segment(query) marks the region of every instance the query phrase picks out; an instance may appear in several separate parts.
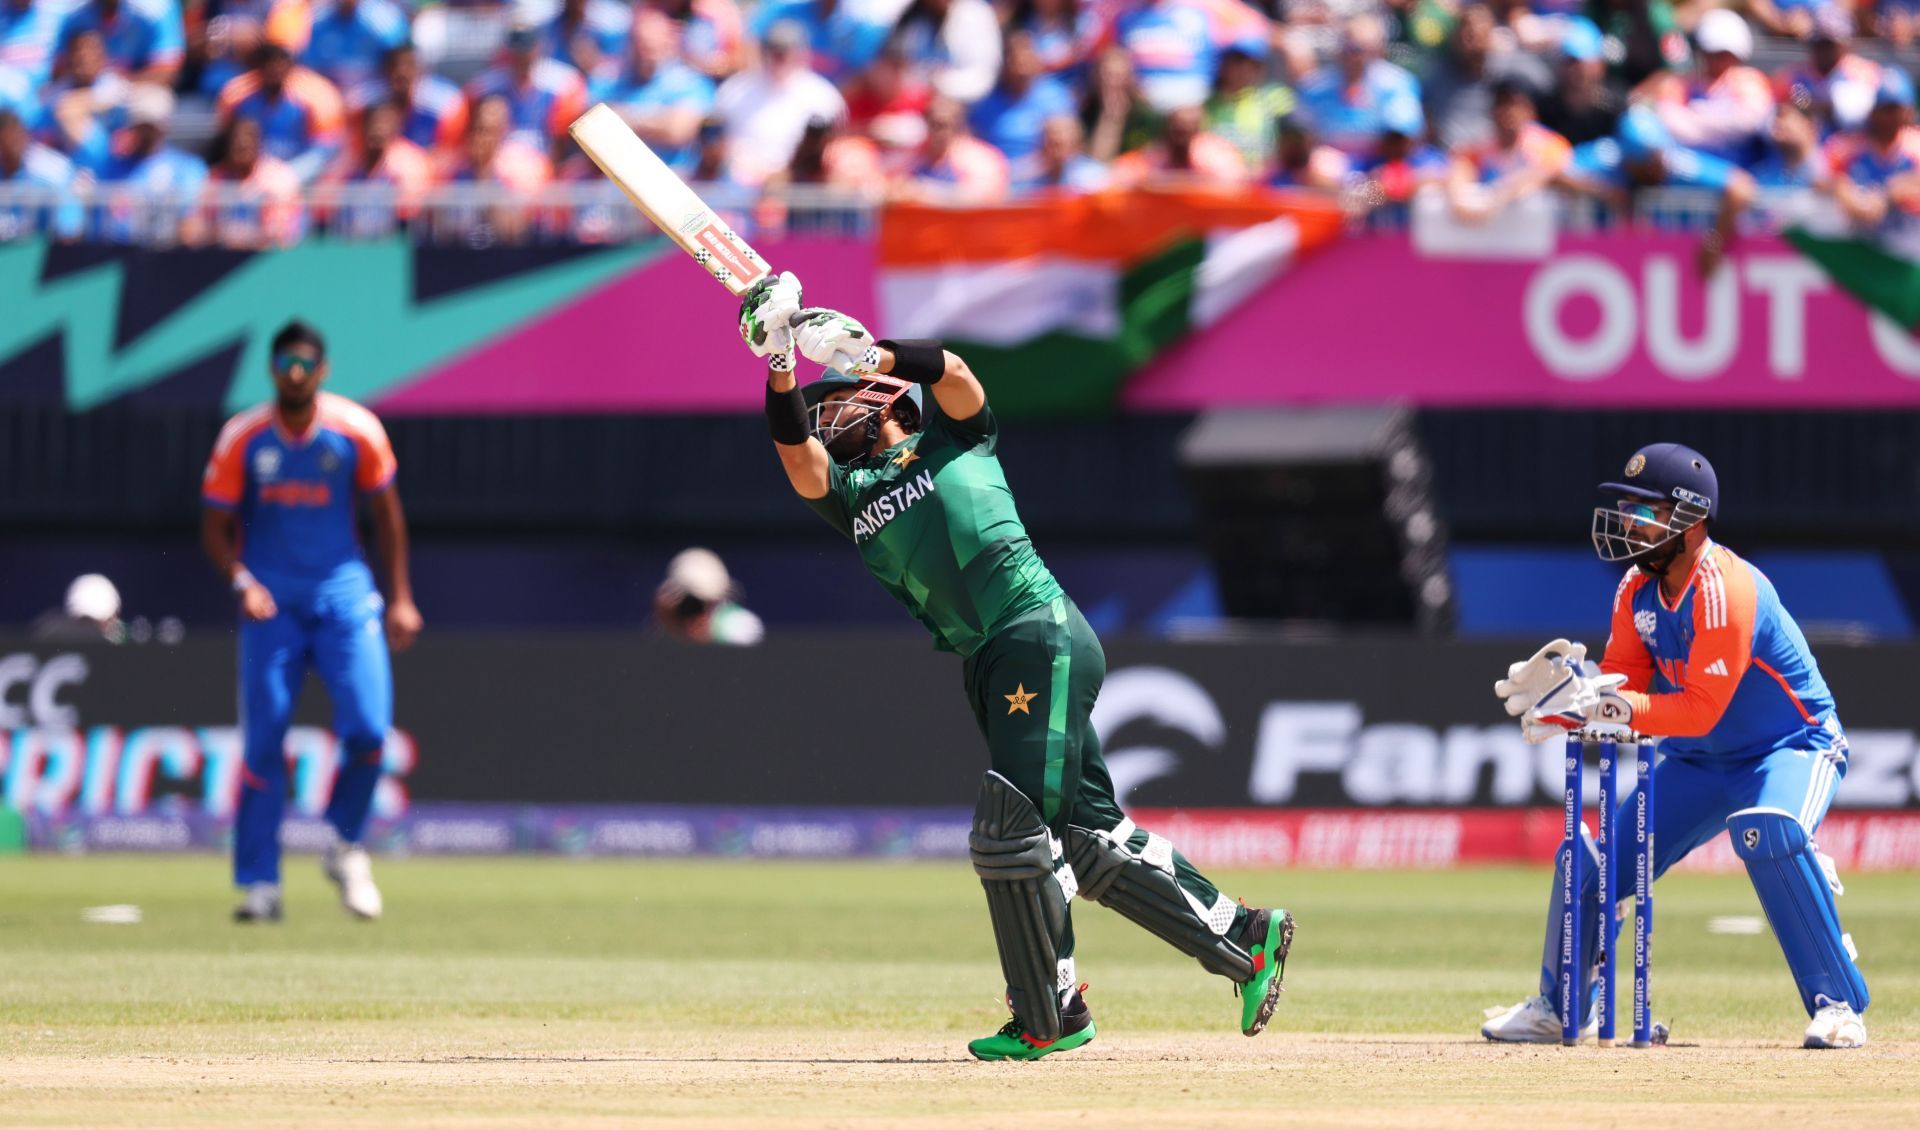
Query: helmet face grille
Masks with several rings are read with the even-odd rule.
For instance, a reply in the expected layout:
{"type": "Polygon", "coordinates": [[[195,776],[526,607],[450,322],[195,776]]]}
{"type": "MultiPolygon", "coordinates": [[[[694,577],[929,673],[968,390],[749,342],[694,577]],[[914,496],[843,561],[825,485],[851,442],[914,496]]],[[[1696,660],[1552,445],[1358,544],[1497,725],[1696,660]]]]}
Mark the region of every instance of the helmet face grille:
{"type": "Polygon", "coordinates": [[[809,426],[815,437],[824,445],[830,448],[839,437],[853,429],[867,425],[878,413],[879,407],[862,401],[858,393],[853,397],[840,401],[821,401],[809,410],[809,426]],[[832,422],[823,424],[823,417],[830,408],[832,422]]]}
{"type": "Polygon", "coordinates": [[[1660,549],[1708,516],[1707,507],[1688,501],[1677,501],[1668,520],[1660,520],[1654,507],[1642,500],[1623,500],[1613,506],[1595,507],[1591,535],[1597,555],[1605,562],[1633,561],[1660,549]]]}
{"type": "Polygon", "coordinates": [[[848,396],[836,401],[821,399],[813,404],[809,411],[809,426],[816,439],[830,448],[835,440],[856,428],[867,427],[869,442],[877,436],[879,411],[894,406],[904,426],[917,430],[920,417],[918,408],[909,395],[913,386],[905,381],[879,374],[864,374],[848,396]],[[911,408],[911,423],[898,407],[904,403],[911,408]]]}

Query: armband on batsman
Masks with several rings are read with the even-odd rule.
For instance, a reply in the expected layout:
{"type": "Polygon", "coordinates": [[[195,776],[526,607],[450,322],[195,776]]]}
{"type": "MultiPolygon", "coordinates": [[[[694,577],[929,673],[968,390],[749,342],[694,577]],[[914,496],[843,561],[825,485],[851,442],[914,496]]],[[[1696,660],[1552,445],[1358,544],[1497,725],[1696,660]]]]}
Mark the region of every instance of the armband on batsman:
{"type": "Polygon", "coordinates": [[[782,446],[796,446],[806,443],[811,434],[808,424],[808,411],[798,383],[785,393],[777,392],[770,386],[766,389],[765,410],[773,440],[782,446]]]}
{"type": "Polygon", "coordinates": [[[888,375],[917,384],[933,384],[940,380],[945,371],[945,353],[941,342],[936,339],[918,339],[892,340],[881,340],[877,345],[893,353],[893,365],[888,375]]]}

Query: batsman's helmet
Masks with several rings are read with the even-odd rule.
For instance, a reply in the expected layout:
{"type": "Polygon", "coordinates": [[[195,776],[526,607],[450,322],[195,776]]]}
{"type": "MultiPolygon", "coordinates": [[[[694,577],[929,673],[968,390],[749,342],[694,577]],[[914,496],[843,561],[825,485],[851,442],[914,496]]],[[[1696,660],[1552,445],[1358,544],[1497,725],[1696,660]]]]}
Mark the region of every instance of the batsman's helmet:
{"type": "Polygon", "coordinates": [[[919,430],[922,419],[922,386],[879,374],[851,375],[830,372],[801,388],[809,414],[809,423],[815,437],[830,447],[834,439],[856,427],[865,429],[868,444],[878,437],[880,411],[891,406],[901,426],[911,432],[919,430]],[[824,430],[821,425],[821,403],[827,395],[842,388],[858,390],[849,402],[865,411],[857,414],[841,413],[841,418],[824,430]]]}

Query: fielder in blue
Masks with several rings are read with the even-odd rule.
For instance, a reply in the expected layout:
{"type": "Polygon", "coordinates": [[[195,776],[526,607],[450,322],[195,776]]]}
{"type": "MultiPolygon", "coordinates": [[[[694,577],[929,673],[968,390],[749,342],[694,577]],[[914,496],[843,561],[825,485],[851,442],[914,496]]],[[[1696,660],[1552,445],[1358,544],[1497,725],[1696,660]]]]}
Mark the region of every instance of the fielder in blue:
{"type": "Polygon", "coordinates": [[[332,700],[340,766],[325,814],[336,835],[324,858],[324,872],[339,888],[343,907],[361,919],[378,918],[383,905],[361,842],[392,718],[392,686],[388,647],[408,648],[423,625],[410,591],[404,519],[395,483],[396,463],[384,429],[372,412],[344,398],[319,391],[328,374],[324,342],[317,330],[296,320],[274,336],[270,358],[276,400],[234,416],[222,430],[204,476],[202,542],[206,554],[240,600],[239,693],[244,741],[244,770],[234,836],[234,876],[244,895],[235,921],[278,921],[282,915],[279,832],[289,783],[284,739],[309,666],[320,676],[332,700]],[[383,600],[356,536],[356,503],[364,504],[389,584],[390,602],[383,600]]]}
{"type": "MultiPolygon", "coordinates": [[[[1610,503],[1595,510],[1592,539],[1601,559],[1629,564],[1614,597],[1611,636],[1598,667],[1585,661],[1585,647],[1558,639],[1512,669],[1495,687],[1534,743],[1594,724],[1661,736],[1655,782],[1653,870],[1658,875],[1724,829],[1744,862],[1811,1020],[1802,1042],[1810,1048],[1855,1048],[1867,1043],[1863,1015],[1870,1000],[1851,939],[1842,931],[1834,898],[1842,890],[1830,859],[1819,854],[1814,838],[1847,767],[1848,746],[1831,695],[1806,640],[1766,576],[1710,537],[1720,494],[1715,473],[1704,456],[1679,444],[1646,446],[1630,458],[1619,481],[1600,485],[1610,503]]],[[[1489,1020],[1481,1033],[1492,1041],[1558,1043],[1562,1032],[1552,995],[1557,961],[1556,931],[1550,922],[1538,994],[1489,1020]]],[[[1597,851],[1586,869],[1583,952],[1598,960],[1597,851]]],[[[1595,1031],[1591,964],[1583,1036],[1595,1031]]],[[[1630,836],[1628,805],[1615,812],[1615,837],[1630,836]]],[[[1609,912],[1607,945],[1614,945],[1619,920],[1609,912]]]]}

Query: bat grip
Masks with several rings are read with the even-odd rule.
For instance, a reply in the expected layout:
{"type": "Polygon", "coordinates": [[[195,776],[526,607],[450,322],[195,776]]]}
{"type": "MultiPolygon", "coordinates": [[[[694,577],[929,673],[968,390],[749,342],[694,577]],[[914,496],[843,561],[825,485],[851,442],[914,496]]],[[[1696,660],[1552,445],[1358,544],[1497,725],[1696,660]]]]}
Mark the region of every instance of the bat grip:
{"type": "Polygon", "coordinates": [[[853,376],[857,375],[854,367],[856,359],[851,355],[844,352],[837,352],[827,366],[831,371],[843,376],[853,376]]]}

